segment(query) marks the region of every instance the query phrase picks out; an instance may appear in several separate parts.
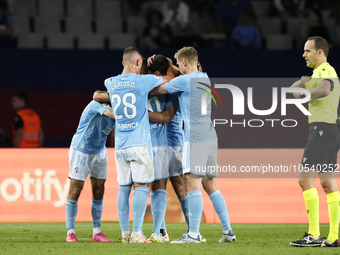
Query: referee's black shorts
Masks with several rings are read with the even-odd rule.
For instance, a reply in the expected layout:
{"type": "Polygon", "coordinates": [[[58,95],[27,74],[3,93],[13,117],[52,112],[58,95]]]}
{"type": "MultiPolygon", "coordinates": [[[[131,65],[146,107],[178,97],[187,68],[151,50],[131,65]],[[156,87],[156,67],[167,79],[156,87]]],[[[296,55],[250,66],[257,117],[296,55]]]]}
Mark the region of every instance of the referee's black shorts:
{"type": "Polygon", "coordinates": [[[314,171],[322,172],[335,171],[335,170],[339,171],[339,165],[337,165],[337,153],[339,149],[340,139],[340,135],[338,129],[337,124],[332,124],[320,122],[317,122],[309,124],[309,129],[308,142],[306,146],[301,164],[306,168],[308,168],[314,171]]]}

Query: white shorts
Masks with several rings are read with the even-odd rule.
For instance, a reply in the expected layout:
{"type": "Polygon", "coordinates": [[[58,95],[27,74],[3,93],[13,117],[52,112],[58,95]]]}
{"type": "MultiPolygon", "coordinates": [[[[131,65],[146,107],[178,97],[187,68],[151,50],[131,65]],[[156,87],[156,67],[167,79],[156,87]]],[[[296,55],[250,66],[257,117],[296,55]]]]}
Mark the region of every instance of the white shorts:
{"type": "Polygon", "coordinates": [[[169,167],[170,171],[170,175],[171,177],[175,176],[179,176],[183,174],[182,162],[183,146],[168,146],[169,162],[170,166],[169,167]]]}
{"type": "Polygon", "coordinates": [[[204,177],[204,176],[211,177],[218,177],[217,164],[217,155],[218,147],[217,140],[212,141],[196,142],[184,142],[183,155],[183,173],[189,173],[204,177]]]}
{"type": "Polygon", "coordinates": [[[97,179],[107,179],[107,168],[108,160],[106,147],[102,152],[98,154],[86,154],[75,149],[71,147],[69,151],[69,178],[77,180],[85,181],[88,175],[97,179]]]}
{"type": "Polygon", "coordinates": [[[169,172],[169,159],[168,150],[167,146],[163,147],[152,147],[153,151],[154,159],[154,170],[155,180],[157,180],[168,179],[170,175],[169,172]]]}
{"type": "Polygon", "coordinates": [[[129,185],[133,183],[150,183],[154,181],[153,154],[151,143],[149,143],[144,145],[125,148],[123,149],[116,149],[115,154],[117,173],[117,181],[119,185],[129,185]]]}

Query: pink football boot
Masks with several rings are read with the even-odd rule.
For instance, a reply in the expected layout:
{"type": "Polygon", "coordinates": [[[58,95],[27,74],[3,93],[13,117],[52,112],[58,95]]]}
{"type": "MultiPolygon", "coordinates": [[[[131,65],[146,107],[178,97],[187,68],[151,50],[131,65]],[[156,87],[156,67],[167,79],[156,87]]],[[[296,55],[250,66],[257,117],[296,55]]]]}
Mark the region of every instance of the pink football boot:
{"type": "Polygon", "coordinates": [[[113,242],[113,240],[112,239],[108,239],[103,233],[104,232],[101,232],[92,237],[92,241],[95,242],[113,242]]]}

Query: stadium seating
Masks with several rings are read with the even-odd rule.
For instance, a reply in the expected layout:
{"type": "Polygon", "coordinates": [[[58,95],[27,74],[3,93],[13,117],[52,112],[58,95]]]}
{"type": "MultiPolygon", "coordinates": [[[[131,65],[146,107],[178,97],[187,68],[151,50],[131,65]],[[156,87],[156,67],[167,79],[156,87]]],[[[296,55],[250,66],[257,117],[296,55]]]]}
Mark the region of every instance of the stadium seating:
{"type": "Polygon", "coordinates": [[[259,17],[264,17],[268,16],[269,13],[271,9],[272,3],[271,1],[261,0],[259,1],[252,1],[251,3],[253,7],[255,14],[259,17]]]}
{"type": "Polygon", "coordinates": [[[53,16],[62,17],[65,15],[64,8],[64,1],[62,0],[52,0],[54,1],[48,0],[39,0],[38,11],[39,15],[42,16],[51,17],[53,16]]]}
{"type": "Polygon", "coordinates": [[[67,15],[70,16],[93,17],[93,11],[92,0],[67,0],[67,15]]]}
{"type": "Polygon", "coordinates": [[[142,16],[136,16],[132,17],[128,17],[127,22],[127,29],[128,33],[132,33],[137,35],[139,36],[142,34],[143,30],[143,29],[146,25],[145,18],[142,16]]]}
{"type": "Polygon", "coordinates": [[[30,32],[31,32],[30,21],[31,18],[30,18],[26,16],[14,16],[13,18],[13,22],[14,30],[15,34],[26,34],[30,32]]]}
{"type": "Polygon", "coordinates": [[[275,34],[279,34],[281,31],[281,23],[279,18],[273,18],[261,17],[263,18],[259,18],[258,23],[259,24],[262,31],[263,36],[265,37],[268,35],[275,34]]]}
{"type": "MultiPolygon", "coordinates": [[[[108,37],[117,38],[122,37],[124,41],[132,41],[136,46],[136,39],[140,39],[143,29],[146,25],[145,16],[148,10],[153,9],[161,10],[165,0],[154,0],[144,1],[141,5],[140,11],[137,16],[133,9],[126,0],[15,0],[13,7],[13,21],[15,34],[21,41],[18,46],[20,47],[26,43],[30,47],[34,47],[34,42],[37,42],[36,48],[43,47],[40,41],[38,34],[44,35],[66,33],[65,38],[72,37],[79,38],[79,48],[87,47],[92,48],[102,48],[102,38],[108,37]],[[87,44],[82,40],[88,35],[89,41],[87,44]],[[94,42],[92,47],[90,42],[94,42]]],[[[282,35],[282,25],[279,17],[269,17],[272,6],[272,1],[268,0],[250,0],[258,19],[258,23],[261,33],[267,44],[267,49],[290,49],[298,44],[299,29],[304,20],[302,17],[296,18],[288,18],[287,23],[286,36],[282,35]],[[285,47],[283,43],[289,43],[285,47]]],[[[213,30],[213,18],[208,15],[200,16],[193,10],[190,15],[189,26],[190,34],[199,34],[203,38],[209,42],[214,41],[218,41],[221,48],[226,47],[226,39],[218,37],[220,39],[215,38],[215,33],[211,37],[213,30]]],[[[325,18],[324,22],[327,28],[331,31],[334,25],[334,19],[325,18]]],[[[123,47],[122,43],[109,41],[109,44],[104,44],[103,48],[109,45],[110,48],[123,47]]],[[[208,43],[205,45],[212,45],[208,43]]]]}
{"type": "Polygon", "coordinates": [[[278,34],[274,35],[269,35],[266,37],[267,49],[270,50],[289,50],[293,49],[293,39],[291,35],[287,35],[278,34]]]}
{"type": "Polygon", "coordinates": [[[78,43],[78,48],[81,49],[104,49],[104,37],[103,35],[95,34],[82,34],[77,37],[78,43]]]}
{"type": "Polygon", "coordinates": [[[120,0],[96,0],[95,5],[95,16],[98,17],[107,17],[114,16],[118,17],[121,16],[121,11],[120,0]]]}
{"type": "Polygon", "coordinates": [[[27,48],[32,49],[30,48],[40,49],[38,48],[42,49],[44,46],[44,37],[42,34],[34,33],[26,33],[24,34],[19,34],[17,38],[18,40],[18,48],[23,48],[23,49],[27,48]]]}
{"type": "Polygon", "coordinates": [[[66,33],[70,34],[79,35],[84,34],[88,34],[93,33],[92,20],[92,18],[90,17],[69,17],[65,19],[66,23],[66,30],[65,28],[66,33]]]}
{"type": "Polygon", "coordinates": [[[295,40],[297,37],[302,24],[303,24],[303,19],[301,18],[289,18],[287,22],[287,33],[292,36],[295,40]]]}
{"type": "Polygon", "coordinates": [[[212,31],[213,20],[211,17],[207,16],[201,17],[196,13],[192,13],[189,18],[189,27],[191,32],[199,34],[204,33],[208,33],[212,31]]]}
{"type": "Polygon", "coordinates": [[[164,3],[164,1],[160,0],[155,0],[151,1],[144,1],[141,6],[141,13],[142,15],[146,15],[147,12],[152,9],[159,10],[161,10],[162,6],[164,3]]]}
{"type": "Polygon", "coordinates": [[[60,33],[61,31],[61,21],[59,17],[55,17],[51,16],[52,17],[43,16],[45,17],[35,17],[34,22],[35,26],[34,32],[39,33],[45,34],[54,33],[60,33]]]}
{"type": "Polygon", "coordinates": [[[107,17],[98,17],[96,20],[96,33],[101,33],[99,34],[107,35],[117,33],[121,33],[122,31],[122,21],[119,17],[115,17],[113,16],[109,18],[107,17]]]}
{"type": "Polygon", "coordinates": [[[136,36],[133,34],[111,34],[113,35],[109,35],[109,48],[112,49],[123,49],[128,46],[135,46],[136,44],[136,36]]]}
{"type": "Polygon", "coordinates": [[[331,31],[335,25],[335,19],[327,18],[325,20],[324,18],[324,23],[326,27],[327,27],[329,31],[331,31]]]}
{"type": "Polygon", "coordinates": [[[16,0],[18,1],[14,1],[13,10],[14,15],[16,16],[25,17],[29,17],[34,16],[37,12],[36,13],[37,7],[35,3],[35,0],[16,0]]]}
{"type": "Polygon", "coordinates": [[[47,38],[47,48],[50,49],[73,49],[74,47],[74,36],[69,34],[66,34],[59,33],[55,34],[49,34],[47,38]]]}

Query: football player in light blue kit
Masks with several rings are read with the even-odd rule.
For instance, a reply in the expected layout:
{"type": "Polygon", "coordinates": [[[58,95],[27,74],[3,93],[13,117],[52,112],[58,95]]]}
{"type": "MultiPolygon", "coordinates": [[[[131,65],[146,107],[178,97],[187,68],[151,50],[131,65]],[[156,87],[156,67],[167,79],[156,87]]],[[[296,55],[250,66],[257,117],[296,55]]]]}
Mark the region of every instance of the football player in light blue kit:
{"type": "MultiPolygon", "coordinates": [[[[155,179],[151,186],[151,190],[150,194],[151,200],[151,209],[153,217],[153,231],[151,235],[150,240],[155,243],[164,243],[163,238],[160,234],[161,225],[164,219],[167,205],[166,190],[166,184],[169,177],[169,160],[167,146],[167,127],[165,123],[158,123],[150,120],[149,124],[150,128],[152,148],[153,150],[154,162],[153,160],[155,175],[155,179]]],[[[148,112],[160,112],[164,111],[165,107],[172,107],[172,103],[169,100],[169,95],[159,95],[155,96],[150,96],[148,102],[148,112]]],[[[157,55],[152,64],[148,68],[150,72],[157,72],[157,75],[166,75],[169,66],[168,61],[163,55],[157,55]],[[157,65],[158,62],[162,65],[157,65]]]]}
{"type": "MultiPolygon", "coordinates": [[[[132,185],[119,185],[119,190],[117,200],[117,208],[120,226],[122,231],[122,243],[129,243],[131,236],[129,226],[129,198],[131,191],[132,185]]],[[[94,99],[101,102],[109,102],[110,99],[106,91],[96,91],[93,96],[94,99]]],[[[146,59],[144,59],[140,72],[141,76],[148,73],[146,59]]],[[[165,79],[171,79],[175,74],[162,78],[165,79]]],[[[155,201],[154,200],[152,195],[151,202],[155,201]]],[[[163,75],[158,73],[157,75],[163,75]]],[[[148,107],[152,107],[149,104],[148,107]]],[[[156,173],[156,179],[158,173],[156,173]]],[[[165,209],[163,210],[165,214],[165,209]]]]}
{"type": "Polygon", "coordinates": [[[198,55],[196,50],[192,47],[184,47],[178,51],[175,55],[179,68],[183,75],[176,78],[165,84],[160,86],[153,91],[152,94],[178,93],[180,106],[184,122],[184,132],[185,136],[183,152],[183,171],[186,176],[187,181],[186,186],[189,209],[189,233],[182,238],[171,242],[174,243],[201,243],[201,237],[199,230],[200,222],[203,209],[203,204],[202,195],[200,187],[201,183],[209,196],[220,219],[222,226],[223,234],[219,242],[231,242],[236,240],[236,237],[232,231],[230,224],[228,212],[224,198],[216,186],[215,179],[218,173],[211,171],[211,169],[216,169],[217,161],[217,135],[211,121],[211,98],[206,96],[206,92],[201,89],[208,90],[208,88],[202,84],[210,85],[209,78],[206,73],[198,72],[198,55]],[[205,99],[206,110],[205,114],[202,114],[202,99],[205,99]],[[210,170],[206,171],[202,171],[200,167],[210,170]]]}
{"type": "Polygon", "coordinates": [[[108,136],[115,126],[115,122],[113,112],[109,105],[91,101],[84,110],[81,116],[77,130],[72,140],[69,152],[69,171],[70,185],[66,203],[66,214],[67,242],[78,242],[75,230],[75,220],[77,212],[77,207],[78,199],[83,188],[87,176],[90,175],[93,195],[91,206],[91,210],[93,222],[93,234],[92,241],[101,242],[112,242],[113,240],[107,238],[100,230],[101,224],[101,220],[103,209],[103,202],[104,186],[107,175],[107,162],[108,164],[107,151],[105,145],[108,136]]]}
{"type": "MultiPolygon", "coordinates": [[[[178,98],[177,93],[170,95],[171,100],[173,104],[173,107],[166,107],[163,112],[149,112],[149,119],[155,122],[162,123],[167,123],[168,155],[169,153],[169,164],[170,180],[181,205],[184,216],[189,230],[189,213],[188,198],[186,189],[185,185],[185,181],[183,177],[182,160],[184,136],[183,127],[183,121],[182,116],[179,110],[178,98]]],[[[163,242],[169,242],[169,238],[168,234],[166,230],[165,218],[162,223],[160,231],[163,238],[163,242]]],[[[154,68],[155,70],[160,69],[161,65],[157,65],[155,61],[159,62],[161,61],[154,56],[150,58],[150,63],[152,59],[152,65],[149,66],[149,68],[154,66],[155,63],[156,65],[154,68]]],[[[181,75],[179,69],[174,66],[172,66],[176,76],[181,75]]],[[[151,205],[153,205],[153,192],[150,192],[151,198],[151,205]]],[[[206,239],[200,235],[201,242],[206,242],[206,239]]],[[[202,69],[199,63],[199,70],[202,69]]],[[[155,74],[158,75],[156,70],[155,74]]]]}
{"type": "Polygon", "coordinates": [[[163,78],[152,75],[139,75],[143,60],[139,50],[133,47],[129,47],[124,50],[123,57],[123,64],[124,68],[122,74],[105,80],[105,85],[109,94],[116,122],[115,137],[117,177],[119,186],[130,186],[134,182],[135,188],[132,201],[133,223],[133,230],[129,241],[132,243],[149,243],[150,241],[142,234],[142,226],[147,204],[147,198],[149,190],[149,184],[154,181],[153,155],[150,132],[147,103],[149,91],[163,83],[163,78]]]}
{"type": "MultiPolygon", "coordinates": [[[[165,145],[168,151],[169,160],[164,156],[155,155],[155,173],[162,173],[166,169],[168,170],[159,179],[154,182],[150,193],[151,199],[151,208],[154,219],[154,229],[150,240],[157,243],[161,239],[162,242],[169,242],[169,237],[166,231],[165,220],[159,211],[162,206],[166,200],[166,189],[167,179],[164,177],[170,175],[170,179],[176,193],[181,203],[185,216],[187,211],[184,209],[188,207],[184,198],[186,195],[184,180],[182,177],[182,151],[183,141],[182,120],[180,117],[180,113],[177,111],[179,107],[177,95],[169,95],[168,103],[164,108],[160,107],[154,107],[149,113],[149,117],[152,128],[155,124],[153,123],[166,123],[166,133],[161,136],[163,150],[165,145]],[[162,162],[163,168],[160,166],[156,167],[158,162],[162,162]],[[156,235],[157,231],[160,225],[160,236],[156,235]]],[[[162,55],[154,55],[148,66],[149,71],[157,75],[163,75],[167,73],[168,69],[173,71],[175,76],[181,75],[177,67],[177,71],[171,63],[172,68],[170,68],[168,59],[162,55]]],[[[158,145],[157,137],[159,140],[160,136],[155,131],[154,139],[152,140],[153,148],[158,145]]],[[[153,135],[153,129],[151,129],[151,135],[153,135]]],[[[165,124],[158,124],[163,127],[165,124]]]]}
{"type": "MultiPolygon", "coordinates": [[[[154,221],[154,225],[153,232],[150,238],[151,242],[169,242],[169,237],[165,229],[165,220],[164,220],[167,202],[166,195],[166,189],[167,179],[170,177],[169,166],[168,141],[167,136],[167,124],[163,121],[159,121],[156,117],[155,121],[152,121],[151,117],[153,113],[162,114],[166,108],[166,110],[172,109],[173,112],[175,112],[174,104],[176,104],[176,111],[178,107],[178,100],[176,95],[159,95],[149,97],[149,109],[150,129],[154,154],[154,158],[155,180],[151,186],[151,190],[150,194],[151,200],[151,209],[154,221]]],[[[173,72],[175,76],[175,70],[173,70],[173,65],[170,69],[169,61],[164,55],[156,55],[148,67],[149,72],[161,76],[167,75],[168,72],[173,72]]]]}

